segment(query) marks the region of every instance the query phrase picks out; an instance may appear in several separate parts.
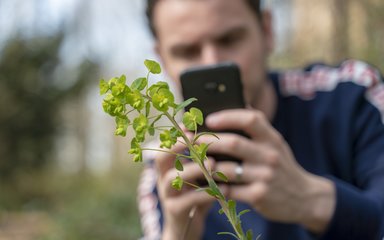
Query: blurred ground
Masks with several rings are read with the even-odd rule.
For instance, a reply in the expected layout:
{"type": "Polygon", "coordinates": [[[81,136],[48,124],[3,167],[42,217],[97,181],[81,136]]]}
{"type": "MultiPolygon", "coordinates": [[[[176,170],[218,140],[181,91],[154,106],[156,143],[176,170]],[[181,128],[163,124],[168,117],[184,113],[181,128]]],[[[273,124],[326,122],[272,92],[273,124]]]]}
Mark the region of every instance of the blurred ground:
{"type": "Polygon", "coordinates": [[[0,200],[0,240],[33,240],[37,239],[52,240],[71,239],[75,240],[87,239],[134,240],[139,238],[141,233],[136,205],[136,187],[141,166],[137,165],[132,165],[120,171],[116,170],[113,174],[101,176],[92,176],[88,174],[72,175],[49,171],[42,173],[20,176],[19,180],[12,186],[4,186],[0,184],[1,191],[0,200]]]}

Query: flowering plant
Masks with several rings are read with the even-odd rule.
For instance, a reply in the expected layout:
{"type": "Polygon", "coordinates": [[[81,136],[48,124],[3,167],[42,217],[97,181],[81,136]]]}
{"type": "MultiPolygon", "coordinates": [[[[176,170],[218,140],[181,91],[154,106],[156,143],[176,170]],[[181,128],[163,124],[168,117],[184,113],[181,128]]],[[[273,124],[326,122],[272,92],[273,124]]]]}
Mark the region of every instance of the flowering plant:
{"type": "Polygon", "coordinates": [[[148,71],[146,77],[136,78],[129,87],[126,83],[126,79],[125,75],[113,78],[108,81],[100,80],[100,94],[105,96],[102,103],[102,106],[105,112],[115,118],[116,126],[115,135],[126,137],[128,127],[132,127],[136,135],[132,138],[129,153],[133,155],[134,162],[142,162],[143,158],[143,151],[149,150],[156,151],[164,151],[175,155],[175,161],[174,166],[179,171],[183,171],[183,164],[182,159],[189,159],[199,166],[207,182],[207,186],[202,187],[191,183],[186,182],[178,175],[172,182],[172,187],[180,191],[185,183],[196,188],[196,191],[204,191],[216,199],[222,208],[218,212],[225,215],[233,228],[234,232],[219,232],[220,235],[225,234],[230,235],[239,240],[253,240],[253,235],[252,230],[244,231],[241,225],[240,217],[250,210],[244,210],[237,213],[235,200],[227,200],[220,190],[215,180],[216,178],[227,183],[228,179],[222,172],[214,171],[206,167],[207,153],[209,144],[196,142],[203,135],[215,135],[209,132],[197,132],[198,125],[202,125],[204,120],[201,110],[193,108],[183,114],[182,121],[185,127],[195,135],[189,139],[176,120],[176,115],[197,99],[193,98],[188,99],[181,103],[175,103],[175,98],[167,83],[160,81],[148,87],[148,79],[151,74],[161,74],[161,68],[159,64],[152,60],[145,60],[144,63],[148,71]],[[160,132],[160,149],[149,149],[142,146],[147,135],[155,136],[156,131],[160,132]],[[189,150],[189,154],[184,154],[174,153],[169,151],[178,141],[180,138],[189,150]],[[168,127],[157,126],[157,122],[162,118],[166,118],[170,121],[172,126],[168,127]],[[153,108],[157,110],[155,115],[151,116],[150,113],[153,108]]]}

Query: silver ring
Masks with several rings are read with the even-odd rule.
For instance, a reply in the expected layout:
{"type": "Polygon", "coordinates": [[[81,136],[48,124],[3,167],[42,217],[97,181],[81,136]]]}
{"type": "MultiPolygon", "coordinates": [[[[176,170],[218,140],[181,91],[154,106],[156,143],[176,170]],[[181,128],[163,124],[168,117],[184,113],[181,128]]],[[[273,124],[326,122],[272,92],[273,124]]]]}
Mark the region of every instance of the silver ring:
{"type": "Polygon", "coordinates": [[[235,171],[236,181],[239,182],[242,180],[243,173],[244,172],[243,167],[243,166],[239,164],[235,169],[235,171]]]}

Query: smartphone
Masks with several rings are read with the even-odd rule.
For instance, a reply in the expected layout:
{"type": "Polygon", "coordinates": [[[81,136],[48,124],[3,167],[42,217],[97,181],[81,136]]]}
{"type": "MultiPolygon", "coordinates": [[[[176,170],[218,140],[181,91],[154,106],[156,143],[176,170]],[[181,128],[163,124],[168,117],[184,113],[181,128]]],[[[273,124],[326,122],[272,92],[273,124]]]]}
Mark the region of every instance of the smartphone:
{"type": "MultiPolygon", "coordinates": [[[[180,78],[183,98],[188,99],[193,97],[198,100],[187,106],[185,110],[187,111],[192,107],[198,107],[203,113],[204,119],[211,113],[227,109],[243,108],[245,107],[241,77],[239,68],[236,64],[229,62],[192,68],[186,70],[181,73],[180,78]]],[[[230,156],[219,155],[212,155],[217,160],[240,161],[230,156]]],[[[234,132],[245,136],[244,133],[232,129],[228,129],[224,132],[234,132]]],[[[204,125],[199,127],[198,131],[211,131],[204,125]]]]}

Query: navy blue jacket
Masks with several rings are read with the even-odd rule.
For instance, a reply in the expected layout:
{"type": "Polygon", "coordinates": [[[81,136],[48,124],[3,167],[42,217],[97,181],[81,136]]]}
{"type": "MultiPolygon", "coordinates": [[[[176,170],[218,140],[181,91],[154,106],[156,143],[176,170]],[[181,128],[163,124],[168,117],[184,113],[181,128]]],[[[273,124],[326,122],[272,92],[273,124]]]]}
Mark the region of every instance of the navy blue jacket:
{"type": "MultiPolygon", "coordinates": [[[[320,236],[313,235],[299,225],[273,222],[267,220],[254,211],[241,216],[244,229],[253,229],[254,234],[261,234],[261,239],[270,240],[304,240],[317,239],[340,240],[344,239],[353,240],[382,240],[384,236],[384,83],[378,71],[364,62],[349,60],[336,67],[332,67],[320,64],[311,65],[305,69],[301,69],[270,73],[270,78],[273,82],[278,98],[277,112],[272,122],[273,126],[280,132],[290,146],[299,164],[309,172],[331,179],[335,183],[337,196],[336,208],[328,229],[320,236]]],[[[161,205],[158,200],[155,185],[156,180],[154,168],[148,167],[143,173],[142,183],[139,187],[139,206],[145,239],[155,239],[160,235],[162,224],[161,205]]],[[[217,235],[218,232],[233,231],[224,216],[218,214],[219,207],[216,203],[207,216],[204,238],[208,240],[221,239],[234,239],[229,236],[217,235]]],[[[245,204],[238,203],[238,209],[252,209],[245,204]]]]}

